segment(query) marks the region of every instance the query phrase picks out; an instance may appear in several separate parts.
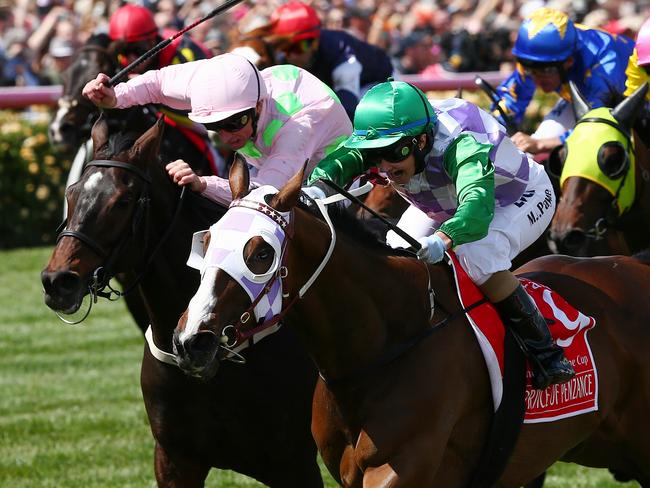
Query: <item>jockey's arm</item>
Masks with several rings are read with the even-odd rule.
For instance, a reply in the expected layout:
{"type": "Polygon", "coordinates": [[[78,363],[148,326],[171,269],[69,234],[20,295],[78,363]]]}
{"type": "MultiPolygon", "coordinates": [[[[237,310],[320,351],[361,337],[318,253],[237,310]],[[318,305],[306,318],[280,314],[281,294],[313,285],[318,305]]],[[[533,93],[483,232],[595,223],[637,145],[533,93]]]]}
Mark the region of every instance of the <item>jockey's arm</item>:
{"type": "MultiPolygon", "coordinates": [[[[536,86],[532,78],[525,76],[521,67],[518,63],[514,72],[495,89],[501,97],[499,104],[506,113],[511,115],[516,124],[520,124],[523,120],[526,110],[536,90],[536,86]]],[[[493,115],[503,124],[500,116],[494,104],[492,105],[493,115]]]]}
{"type": "Polygon", "coordinates": [[[454,215],[440,226],[439,230],[449,237],[455,246],[481,239],[487,235],[489,226],[494,216],[495,204],[495,188],[494,167],[489,157],[489,153],[494,146],[480,143],[470,134],[462,134],[446,149],[443,159],[445,169],[451,178],[456,189],[458,201],[458,206],[454,215]]]}
{"type": "Polygon", "coordinates": [[[116,108],[124,108],[136,105],[142,105],[150,103],[159,103],[180,110],[191,110],[189,87],[194,74],[201,64],[208,60],[201,60],[193,62],[168,66],[158,70],[152,70],[132,79],[125,83],[121,83],[114,87],[117,98],[116,108]]]}
{"type": "Polygon", "coordinates": [[[344,186],[351,181],[357,176],[366,172],[372,166],[364,161],[360,151],[353,149],[349,149],[341,146],[321,160],[308,177],[307,184],[312,185],[320,179],[328,179],[340,186],[344,186]]]}

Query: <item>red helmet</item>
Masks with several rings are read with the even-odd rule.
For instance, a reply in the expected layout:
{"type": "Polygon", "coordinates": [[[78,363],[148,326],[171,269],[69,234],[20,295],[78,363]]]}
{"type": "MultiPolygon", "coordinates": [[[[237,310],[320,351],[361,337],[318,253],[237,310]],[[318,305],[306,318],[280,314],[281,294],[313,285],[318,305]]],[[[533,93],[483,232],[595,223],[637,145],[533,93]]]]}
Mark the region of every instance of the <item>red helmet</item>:
{"type": "Polygon", "coordinates": [[[270,19],[273,26],[273,34],[282,36],[293,35],[290,41],[295,42],[302,40],[318,38],[320,34],[321,22],[317,12],[310,6],[297,1],[292,1],[278,7],[272,14],[270,19]]]}
{"type": "Polygon", "coordinates": [[[112,40],[122,40],[128,43],[141,41],[155,39],[158,34],[158,28],[155,23],[153,15],[147,8],[131,4],[127,4],[114,12],[110,19],[109,30],[109,35],[112,40]]]}

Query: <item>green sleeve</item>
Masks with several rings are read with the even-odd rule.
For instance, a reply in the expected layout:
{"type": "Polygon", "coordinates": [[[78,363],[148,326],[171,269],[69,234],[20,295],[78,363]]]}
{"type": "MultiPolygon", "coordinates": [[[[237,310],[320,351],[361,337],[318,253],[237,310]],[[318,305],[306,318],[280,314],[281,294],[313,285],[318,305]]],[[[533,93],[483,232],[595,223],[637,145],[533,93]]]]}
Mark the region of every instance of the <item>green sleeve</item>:
{"type": "Polygon", "coordinates": [[[320,179],[329,179],[340,186],[344,186],[357,176],[366,172],[371,166],[364,162],[360,151],[346,148],[341,145],[319,162],[310,175],[306,184],[311,185],[316,181],[320,179]]]}
{"type": "Polygon", "coordinates": [[[449,236],[455,246],[481,239],[487,235],[489,226],[494,216],[495,202],[495,190],[494,167],[489,158],[489,153],[494,145],[480,143],[472,136],[468,134],[462,134],[446,149],[443,159],[445,169],[450,176],[455,186],[458,200],[458,206],[454,216],[443,223],[439,230],[449,236]]]}

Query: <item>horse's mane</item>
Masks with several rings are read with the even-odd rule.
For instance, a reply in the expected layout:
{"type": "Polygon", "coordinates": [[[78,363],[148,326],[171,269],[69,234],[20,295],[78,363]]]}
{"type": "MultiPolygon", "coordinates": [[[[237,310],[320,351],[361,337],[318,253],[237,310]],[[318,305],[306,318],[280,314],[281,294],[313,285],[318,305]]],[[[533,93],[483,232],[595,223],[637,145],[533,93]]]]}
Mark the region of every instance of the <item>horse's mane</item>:
{"type": "MultiPolygon", "coordinates": [[[[348,209],[340,205],[328,205],[328,211],[329,215],[336,230],[339,231],[365,248],[386,254],[413,257],[413,253],[402,249],[393,248],[385,243],[378,231],[368,225],[368,221],[359,219],[348,209]]],[[[322,221],[323,219],[319,212],[312,207],[301,203],[299,207],[312,215],[322,221]]],[[[388,231],[387,226],[384,230],[388,231]]]]}

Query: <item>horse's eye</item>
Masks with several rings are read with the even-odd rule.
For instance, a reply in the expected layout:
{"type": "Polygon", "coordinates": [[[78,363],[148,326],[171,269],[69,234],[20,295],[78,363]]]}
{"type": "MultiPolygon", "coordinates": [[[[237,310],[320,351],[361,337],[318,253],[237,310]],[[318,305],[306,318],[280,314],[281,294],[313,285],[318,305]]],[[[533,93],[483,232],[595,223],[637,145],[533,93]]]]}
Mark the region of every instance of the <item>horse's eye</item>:
{"type": "Polygon", "coordinates": [[[265,260],[270,258],[271,256],[271,252],[268,248],[264,248],[259,251],[258,252],[256,258],[259,260],[265,260]]]}

